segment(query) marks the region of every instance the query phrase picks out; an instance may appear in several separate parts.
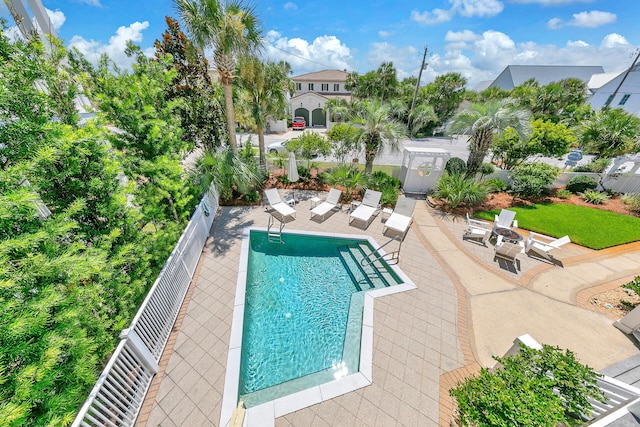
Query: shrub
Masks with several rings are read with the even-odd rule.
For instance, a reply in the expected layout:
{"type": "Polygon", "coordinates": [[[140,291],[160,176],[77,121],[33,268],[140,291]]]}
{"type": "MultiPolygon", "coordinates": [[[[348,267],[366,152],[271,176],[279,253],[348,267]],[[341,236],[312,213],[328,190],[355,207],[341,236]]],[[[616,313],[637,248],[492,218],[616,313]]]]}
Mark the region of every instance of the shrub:
{"type": "Polygon", "coordinates": [[[501,179],[497,178],[489,178],[484,181],[485,184],[490,192],[502,192],[507,190],[508,186],[506,182],[501,179]]]}
{"type": "Polygon", "coordinates": [[[640,276],[635,276],[633,280],[621,286],[623,287],[623,288],[631,290],[637,294],[638,295],[640,295],[640,276]]]}
{"type": "Polygon", "coordinates": [[[467,167],[465,162],[461,159],[457,157],[451,157],[445,165],[445,172],[451,175],[464,175],[467,171],[467,167]]]}
{"type": "Polygon", "coordinates": [[[386,184],[378,190],[382,193],[380,204],[387,206],[392,206],[396,204],[398,197],[398,188],[390,184],[386,184]]]}
{"type": "Polygon", "coordinates": [[[434,196],[438,198],[444,199],[451,209],[454,209],[461,204],[468,206],[475,206],[480,204],[487,198],[488,192],[487,187],[482,183],[476,181],[472,178],[466,178],[462,175],[444,173],[440,178],[437,184],[434,196]]]}
{"type": "Polygon", "coordinates": [[[394,187],[395,189],[399,189],[401,185],[401,181],[398,179],[382,171],[373,172],[369,181],[369,188],[376,190],[378,190],[388,185],[394,187]]]}
{"type": "Polygon", "coordinates": [[[586,190],[592,190],[596,188],[598,184],[592,177],[583,175],[572,177],[567,184],[566,189],[575,194],[584,192],[586,190]]]}
{"type": "Polygon", "coordinates": [[[603,192],[592,190],[587,190],[580,194],[580,197],[587,202],[593,204],[600,204],[609,199],[610,197],[609,195],[603,192]]]}
{"type": "Polygon", "coordinates": [[[556,196],[559,198],[564,199],[568,199],[573,193],[570,191],[565,189],[561,189],[556,192],[556,196]]]}
{"type": "Polygon", "coordinates": [[[511,187],[513,191],[523,197],[538,197],[547,192],[549,187],[559,175],[559,168],[543,163],[525,163],[515,168],[511,173],[512,181],[511,187]]]}
{"type": "Polygon", "coordinates": [[[483,163],[480,169],[480,173],[482,177],[492,174],[495,170],[495,168],[493,164],[489,163],[483,163]]]}
{"type": "Polygon", "coordinates": [[[579,363],[572,352],[568,350],[564,352],[557,347],[543,345],[541,350],[532,349],[521,345],[519,354],[503,358],[493,357],[502,366],[494,371],[482,367],[480,374],[468,378],[449,391],[456,400],[462,424],[480,426],[518,426],[527,425],[538,426],[575,425],[577,420],[570,417],[589,413],[592,407],[588,399],[592,398],[602,402],[605,398],[597,385],[597,379],[600,375],[587,366],[579,363]]]}
{"type": "Polygon", "coordinates": [[[640,194],[626,194],[621,197],[621,199],[625,204],[629,206],[630,210],[634,212],[640,212],[640,194]]]}
{"type": "Polygon", "coordinates": [[[245,201],[249,203],[255,203],[259,200],[260,196],[260,195],[259,191],[255,190],[249,192],[243,196],[245,201]]]}
{"type": "Polygon", "coordinates": [[[573,172],[581,172],[602,173],[609,165],[612,159],[606,158],[600,158],[585,165],[581,165],[577,166],[572,169],[573,172]]]}

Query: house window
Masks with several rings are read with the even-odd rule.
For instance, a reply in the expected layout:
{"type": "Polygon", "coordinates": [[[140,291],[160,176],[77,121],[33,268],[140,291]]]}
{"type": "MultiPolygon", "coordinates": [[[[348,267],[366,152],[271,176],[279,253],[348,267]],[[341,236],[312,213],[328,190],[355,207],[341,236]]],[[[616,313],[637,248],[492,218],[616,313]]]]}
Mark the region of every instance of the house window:
{"type": "Polygon", "coordinates": [[[320,86],[322,86],[322,91],[328,91],[329,85],[330,84],[326,84],[324,83],[320,86]]]}
{"type": "Polygon", "coordinates": [[[632,95],[628,94],[625,94],[622,98],[620,102],[619,101],[619,105],[625,105],[627,101],[630,97],[632,95]]]}
{"type": "Polygon", "coordinates": [[[334,86],[333,90],[336,92],[338,92],[340,89],[340,85],[338,84],[334,84],[334,86]]]}
{"type": "Polygon", "coordinates": [[[302,89],[302,84],[300,83],[296,83],[296,91],[301,91],[302,89]]]}
{"type": "Polygon", "coordinates": [[[610,95],[607,99],[604,105],[606,106],[610,105],[610,104],[613,99],[613,96],[615,95],[610,95]]]}
{"type": "Polygon", "coordinates": [[[308,90],[314,90],[314,85],[313,83],[309,83],[308,86],[308,90]]]}

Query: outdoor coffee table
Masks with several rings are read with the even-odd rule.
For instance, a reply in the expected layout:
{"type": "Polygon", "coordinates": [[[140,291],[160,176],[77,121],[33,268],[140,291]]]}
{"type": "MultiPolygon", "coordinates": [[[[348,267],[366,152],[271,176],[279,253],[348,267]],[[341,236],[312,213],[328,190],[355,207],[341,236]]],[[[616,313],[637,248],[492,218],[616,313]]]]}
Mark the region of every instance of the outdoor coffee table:
{"type": "Polygon", "coordinates": [[[502,236],[505,242],[516,243],[523,241],[523,236],[517,232],[513,230],[506,228],[499,228],[493,230],[493,234],[497,236],[502,236]]]}

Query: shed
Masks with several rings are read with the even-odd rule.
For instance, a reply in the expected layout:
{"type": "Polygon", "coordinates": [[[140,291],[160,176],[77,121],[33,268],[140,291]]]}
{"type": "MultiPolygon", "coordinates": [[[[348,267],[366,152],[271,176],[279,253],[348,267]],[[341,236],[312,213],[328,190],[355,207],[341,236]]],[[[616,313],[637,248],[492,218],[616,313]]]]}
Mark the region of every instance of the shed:
{"type": "Polygon", "coordinates": [[[400,176],[403,188],[406,193],[426,193],[435,186],[436,182],[443,173],[445,164],[451,155],[447,150],[440,148],[418,147],[405,147],[403,151],[403,158],[400,176]]]}

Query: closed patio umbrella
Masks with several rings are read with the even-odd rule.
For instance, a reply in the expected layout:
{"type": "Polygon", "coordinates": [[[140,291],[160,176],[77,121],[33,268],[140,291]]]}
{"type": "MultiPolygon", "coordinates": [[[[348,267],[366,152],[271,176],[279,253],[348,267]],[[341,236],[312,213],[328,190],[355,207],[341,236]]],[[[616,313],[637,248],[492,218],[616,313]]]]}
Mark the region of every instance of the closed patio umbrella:
{"type": "MultiPolygon", "coordinates": [[[[289,181],[293,183],[299,181],[299,176],[294,152],[290,152],[289,157],[287,173],[287,177],[289,181]]],[[[294,205],[296,202],[295,197],[295,193],[293,190],[292,194],[292,198],[294,205]]]]}

